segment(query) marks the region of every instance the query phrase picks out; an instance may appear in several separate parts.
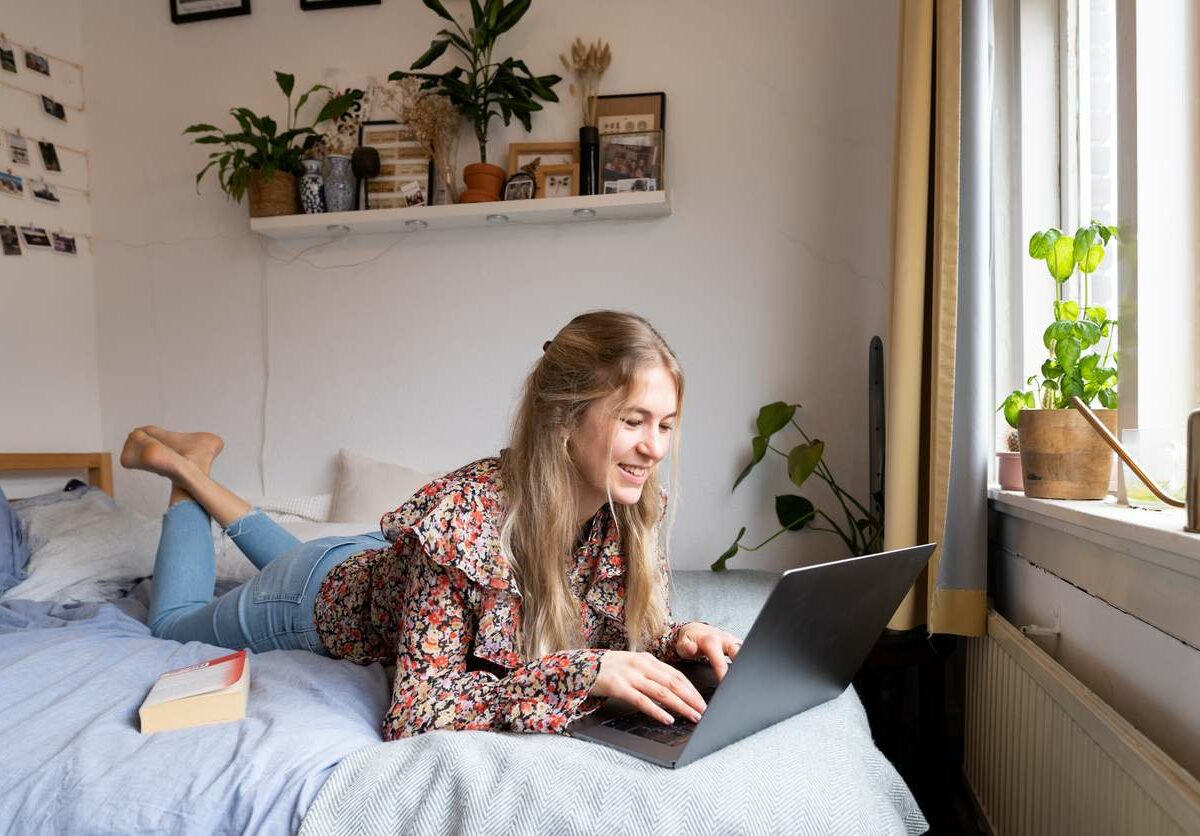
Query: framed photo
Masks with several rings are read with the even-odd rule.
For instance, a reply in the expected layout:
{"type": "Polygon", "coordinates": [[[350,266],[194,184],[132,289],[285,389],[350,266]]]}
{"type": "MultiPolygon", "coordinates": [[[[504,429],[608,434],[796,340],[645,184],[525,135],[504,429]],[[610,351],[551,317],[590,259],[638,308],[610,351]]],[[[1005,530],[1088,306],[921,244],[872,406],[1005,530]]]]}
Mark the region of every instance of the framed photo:
{"type": "Polygon", "coordinates": [[[44,167],[47,172],[61,173],[62,169],[55,145],[51,142],[38,140],[38,145],[44,167]]]}
{"type": "Polygon", "coordinates": [[[0,226],[0,242],[3,248],[3,253],[6,257],[14,255],[19,256],[22,252],[16,226],[6,224],[0,226]]]}
{"type": "Polygon", "coordinates": [[[0,45],[0,69],[12,73],[18,72],[14,49],[0,45]]]}
{"type": "Polygon", "coordinates": [[[23,178],[9,173],[0,172],[0,194],[22,198],[24,193],[24,185],[23,178]]]}
{"type": "Polygon", "coordinates": [[[48,249],[52,246],[46,231],[44,228],[31,226],[21,226],[19,229],[26,248],[44,248],[48,249]]]}
{"type": "Polygon", "coordinates": [[[27,140],[19,134],[6,131],[5,135],[10,151],[10,159],[13,164],[20,165],[30,165],[27,140]]]}
{"type": "Polygon", "coordinates": [[[52,248],[55,253],[73,256],[77,254],[76,237],[55,233],[51,233],[52,248]]]}
{"type": "Polygon", "coordinates": [[[364,209],[406,208],[413,205],[426,205],[433,176],[432,159],[426,148],[416,140],[411,128],[397,121],[370,121],[362,123],[359,133],[359,145],[376,148],[380,156],[380,174],[364,181],[364,209]]]}
{"type": "Polygon", "coordinates": [[[513,143],[509,145],[509,155],[508,172],[511,176],[537,159],[539,162],[539,167],[579,163],[579,147],[577,141],[564,141],[566,142],[513,143]]]}
{"type": "Polygon", "coordinates": [[[558,165],[538,166],[537,179],[536,198],[548,198],[574,196],[578,195],[579,179],[579,164],[562,164],[558,165]]]}
{"type": "Polygon", "coordinates": [[[633,191],[652,191],[665,189],[663,178],[663,131],[646,131],[614,134],[600,134],[601,191],[606,194],[633,191]]]}
{"type": "Polygon", "coordinates": [[[67,121],[64,105],[45,95],[40,96],[43,110],[46,114],[58,120],[65,122],[67,121]]]}
{"type": "Polygon", "coordinates": [[[601,96],[597,98],[597,126],[600,134],[657,131],[665,131],[665,92],[601,96]]]}
{"type": "Polygon", "coordinates": [[[505,184],[503,196],[504,201],[533,199],[535,195],[536,183],[532,175],[526,172],[518,172],[510,177],[505,184]]]}
{"type": "Polygon", "coordinates": [[[176,24],[181,24],[234,16],[251,14],[250,0],[169,0],[171,21],[176,24]]]}
{"type": "Polygon", "coordinates": [[[48,77],[50,76],[50,67],[48,59],[44,56],[26,49],[24,55],[25,64],[28,69],[32,70],[48,77]]]}
{"type": "Polygon", "coordinates": [[[380,5],[382,0],[300,0],[300,8],[305,11],[322,10],[324,9],[357,6],[380,5]]]}
{"type": "Polygon", "coordinates": [[[53,204],[59,204],[61,201],[57,193],[51,185],[42,179],[29,178],[27,183],[31,194],[34,199],[53,204]]]}

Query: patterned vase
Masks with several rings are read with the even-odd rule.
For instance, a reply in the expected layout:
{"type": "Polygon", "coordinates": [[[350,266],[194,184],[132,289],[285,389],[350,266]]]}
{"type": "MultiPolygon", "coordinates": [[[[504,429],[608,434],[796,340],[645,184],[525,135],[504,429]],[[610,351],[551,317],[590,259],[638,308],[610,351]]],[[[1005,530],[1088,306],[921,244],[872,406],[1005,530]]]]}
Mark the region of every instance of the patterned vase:
{"type": "Polygon", "coordinates": [[[331,212],[349,211],[354,208],[357,183],[351,169],[351,158],[343,155],[331,155],[327,157],[329,169],[324,181],[324,188],[326,211],[331,212]]]}
{"type": "Polygon", "coordinates": [[[326,212],[323,192],[322,161],[318,159],[307,159],[302,161],[304,172],[300,179],[299,190],[300,201],[304,214],[317,214],[326,212]]]}

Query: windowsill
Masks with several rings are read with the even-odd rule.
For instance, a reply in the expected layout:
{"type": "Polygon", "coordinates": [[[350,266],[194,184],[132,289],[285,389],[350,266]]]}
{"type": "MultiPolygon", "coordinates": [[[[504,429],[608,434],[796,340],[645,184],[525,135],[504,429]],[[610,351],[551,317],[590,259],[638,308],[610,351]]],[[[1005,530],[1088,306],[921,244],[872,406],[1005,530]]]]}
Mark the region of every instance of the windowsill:
{"type": "Polygon", "coordinates": [[[1200,534],[1184,532],[1185,512],[1181,509],[1151,510],[1121,505],[1111,496],[1103,500],[1052,500],[1028,498],[1022,492],[1001,490],[993,484],[987,494],[998,510],[1016,517],[1049,526],[1132,557],[1144,560],[1200,578],[1200,534]]]}

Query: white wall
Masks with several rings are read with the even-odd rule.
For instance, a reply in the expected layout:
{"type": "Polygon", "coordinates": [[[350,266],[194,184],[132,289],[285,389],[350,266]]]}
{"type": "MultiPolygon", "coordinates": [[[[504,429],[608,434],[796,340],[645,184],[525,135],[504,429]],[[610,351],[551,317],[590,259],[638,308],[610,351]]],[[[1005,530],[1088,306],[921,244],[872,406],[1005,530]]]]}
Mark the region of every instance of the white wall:
{"type": "MultiPolygon", "coordinates": [[[[773,532],[773,495],[787,486],[783,474],[750,480],[731,498],[728,487],[746,459],[753,417],[761,404],[778,399],[801,400],[812,432],[827,440],[830,462],[847,487],[866,492],[866,344],[886,324],[898,14],[896,4],[874,2],[632,3],[540,2],[501,45],[540,74],[558,70],[557,56],[576,35],[608,38],[615,54],[604,92],[667,91],[668,176],[675,214],[653,222],[435,232],[345,240],[294,258],[303,245],[267,244],[248,233],[246,208],[227,202],[211,182],[192,188],[205,153],[179,134],[192,121],[231,122],[221,116],[233,104],[282,112],[271,70],[293,71],[299,88],[334,74],[343,85],[405,67],[424,50],[440,22],[418,2],[307,13],[294,2],[255,3],[252,16],[175,26],[162,7],[126,0],[86,6],[85,13],[94,158],[100,378],[104,445],[116,451],[129,428],[144,423],[219,431],[229,444],[214,473],[242,492],[278,495],[328,490],[335,451],[343,445],[426,470],[452,467],[500,448],[518,387],[546,340],[575,313],[599,306],[635,310],[654,322],[679,354],[688,378],[680,511],[674,538],[676,566],[704,567],[726,547],[742,523],[759,537],[773,532]]],[[[564,102],[536,115],[533,134],[495,127],[489,152],[499,160],[508,142],[574,138],[578,109],[561,84],[564,102]]],[[[781,539],[740,565],[780,567],[839,556],[842,544],[823,534],[781,539]]],[[[150,512],[166,499],[160,480],[118,472],[119,498],[150,512]]],[[[464,140],[462,162],[475,152],[464,140]]]]}
{"type": "MultiPolygon", "coordinates": [[[[96,311],[93,260],[86,238],[77,239],[78,256],[63,256],[44,250],[25,250],[22,256],[0,256],[0,388],[0,452],[93,451],[102,444],[96,356],[96,311]]],[[[28,140],[30,165],[13,165],[7,143],[0,152],[0,168],[18,176],[43,178],[52,184],[87,188],[86,162],[83,157],[60,149],[61,173],[46,173],[35,140],[46,140],[61,146],[87,149],[90,100],[84,113],[69,108],[65,125],[43,113],[39,98],[6,85],[0,88],[0,129],[20,132],[28,140]]],[[[1,27],[11,43],[35,48],[76,63],[84,62],[81,0],[48,0],[44,2],[6,4],[1,27]]],[[[37,226],[68,234],[90,231],[88,198],[59,187],[60,204],[56,206],[32,200],[27,183],[24,198],[0,196],[0,223],[37,226]]],[[[25,68],[23,51],[17,47],[18,74],[0,72],[0,80],[33,93],[47,95],[67,105],[81,104],[81,76],[73,67],[52,59],[49,79],[25,68]]],[[[49,485],[61,486],[62,479],[37,480],[5,478],[6,492],[13,496],[35,493],[49,485]]]]}

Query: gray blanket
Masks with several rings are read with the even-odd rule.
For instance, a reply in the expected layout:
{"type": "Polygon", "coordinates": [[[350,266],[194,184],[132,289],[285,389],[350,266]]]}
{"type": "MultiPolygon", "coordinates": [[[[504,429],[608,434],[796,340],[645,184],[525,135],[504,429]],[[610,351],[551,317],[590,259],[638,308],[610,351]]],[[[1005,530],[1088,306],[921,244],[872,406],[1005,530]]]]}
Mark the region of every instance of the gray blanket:
{"type": "MultiPolygon", "coordinates": [[[[557,736],[444,731],[369,747],[346,757],[330,776],[305,817],[301,834],[435,834],[748,833],[880,834],[925,832],[927,824],[907,787],[872,742],[863,707],[851,687],[837,699],[778,724],[681,769],[668,770],[594,744],[557,736]]],[[[702,618],[743,636],[775,578],[764,573],[737,572],[716,578],[706,573],[680,572],[672,599],[678,621],[702,618]]]]}

